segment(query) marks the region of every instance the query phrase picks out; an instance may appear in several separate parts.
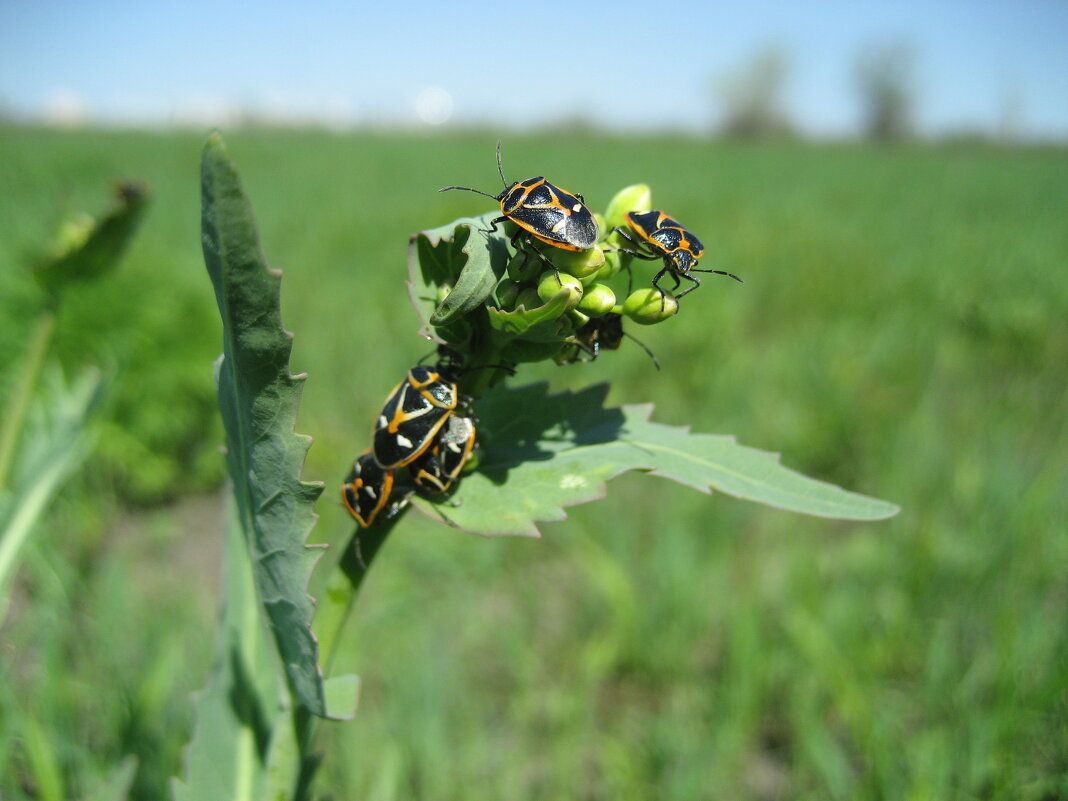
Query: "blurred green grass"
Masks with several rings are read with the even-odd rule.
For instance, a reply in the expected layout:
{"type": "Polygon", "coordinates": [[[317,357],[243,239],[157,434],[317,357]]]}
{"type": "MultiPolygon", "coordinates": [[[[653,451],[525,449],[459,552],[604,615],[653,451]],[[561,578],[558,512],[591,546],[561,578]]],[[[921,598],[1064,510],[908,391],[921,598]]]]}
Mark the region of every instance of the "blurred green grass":
{"type": "MultiPolygon", "coordinates": [[[[1042,799],[1068,797],[1068,537],[1068,439],[1063,414],[1068,377],[1068,154],[1062,149],[752,145],[582,134],[506,137],[504,167],[512,180],[542,173],[601,208],[617,188],[640,180],[709,246],[704,265],[739,272],[745,286],[710,276],[670,324],[632,331],[659,355],[662,373],[633,345],[586,365],[526,367],[519,380],[545,379],[560,387],[612,380],[611,403],[656,401],[656,418],[781,452],[787,465],[904,506],[892,522],[854,526],[802,518],[632,475],[611,484],[606,501],[575,509],[539,541],[479,541],[412,516],[393,536],[365,587],[342,661],[365,678],[358,720],[329,731],[321,788],[327,798],[1042,799]]],[[[13,615],[0,634],[7,669],[0,673],[0,798],[46,798],[50,785],[80,795],[126,752],[141,757],[134,798],[159,799],[190,729],[188,693],[203,683],[212,652],[221,512],[208,490],[222,477],[211,375],[220,330],[199,250],[198,135],[0,129],[0,180],[0,362],[5,382],[26,338],[37,297],[19,259],[46,238],[62,213],[101,208],[104,188],[121,176],[147,180],[155,200],[120,272],[62,311],[56,350],[65,363],[112,361],[122,368],[99,451],[83,482],[62,497],[25,566],[13,615]]],[[[257,213],[268,261],[284,271],[283,317],[295,335],[293,368],[308,373],[299,429],[315,437],[305,476],[328,483],[316,537],[335,540],[349,524],[332,488],[369,437],[370,420],[396,377],[425,352],[403,285],[408,234],[486,209],[484,198],[435,190],[449,184],[496,187],[492,134],[336,134],[250,131],[227,136],[257,213]]]]}

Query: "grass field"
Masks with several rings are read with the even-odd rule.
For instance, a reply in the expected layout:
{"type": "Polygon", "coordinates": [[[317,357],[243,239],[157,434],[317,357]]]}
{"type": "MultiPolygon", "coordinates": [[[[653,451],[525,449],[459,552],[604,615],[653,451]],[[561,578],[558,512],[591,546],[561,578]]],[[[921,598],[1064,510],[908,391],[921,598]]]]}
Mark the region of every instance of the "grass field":
{"type": "MultiPolygon", "coordinates": [[[[859,526],[804,518],[630,474],[612,483],[606,500],[572,510],[568,522],[544,525],[542,540],[479,540],[411,515],[395,532],[365,586],[341,661],[364,677],[359,717],[328,732],[319,791],[330,799],[1068,799],[1068,280],[1068,151],[1055,149],[750,145],[579,134],[507,137],[503,153],[510,178],[544,174],[601,208],[618,187],[641,180],[709,245],[703,265],[740,273],[744,286],[710,276],[671,323],[635,332],[664,364],[660,374],[632,344],[589,365],[525,367],[516,380],[548,380],[560,388],[611,380],[611,403],[656,402],[656,420],[736,436],[745,444],[782,452],[786,465],[903,506],[893,521],[859,526]]],[[[132,799],[162,799],[191,728],[190,693],[203,685],[213,654],[223,508],[211,365],[220,348],[214,299],[199,252],[198,135],[0,130],[0,387],[8,390],[40,299],[22,267],[24,254],[46,240],[62,212],[102,208],[105,188],[118,177],[141,177],[153,187],[153,207],[121,270],[62,308],[54,351],[68,368],[103,362],[118,370],[95,457],[57,502],[27,554],[0,643],[0,799],[80,799],[127,753],[140,760],[132,799]]],[[[327,482],[315,538],[330,540],[350,524],[332,488],[369,437],[370,422],[386,392],[426,350],[404,290],[407,235],[489,207],[482,197],[434,191],[449,183],[495,187],[494,134],[354,134],[247,132],[227,136],[257,213],[268,261],[284,271],[283,317],[295,336],[293,367],[309,374],[298,429],[315,437],[305,476],[327,482]]]]}

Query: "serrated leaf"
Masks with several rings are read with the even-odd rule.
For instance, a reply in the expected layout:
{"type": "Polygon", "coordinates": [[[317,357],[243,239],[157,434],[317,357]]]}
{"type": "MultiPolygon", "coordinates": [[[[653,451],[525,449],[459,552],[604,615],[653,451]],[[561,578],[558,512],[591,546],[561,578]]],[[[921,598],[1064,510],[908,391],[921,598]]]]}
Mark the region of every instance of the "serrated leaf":
{"type": "Polygon", "coordinates": [[[649,421],[652,405],[603,408],[608,385],[597,385],[575,393],[548,395],[545,383],[490,392],[477,408],[482,453],[477,472],[463,478],[452,499],[438,505],[418,498],[414,505],[433,516],[475,534],[539,536],[535,522],[565,519],[564,507],[595,500],[605,494],[605,482],[627,471],[637,470],[672,479],[705,493],[712,490],[791,511],[818,516],[854,520],[878,520],[897,514],[898,507],[804,476],[781,465],[778,455],[739,445],[732,436],[701,434],[649,421]]]}
{"type": "Polygon", "coordinates": [[[323,681],[318,664],[317,644],[311,630],[313,604],[306,591],[317,552],[304,544],[316,518],[311,509],[323,486],[304,482],[299,479],[311,438],[293,433],[304,377],[289,374],[292,337],[282,326],[279,304],[281,274],[268,267],[261,252],[251,208],[220,136],[212,135],[205,148],[202,163],[202,246],[223,323],[223,354],[218,369],[218,394],[226,435],[228,467],[242,527],[251,556],[255,584],[296,701],[318,716],[326,715],[323,681]]]}
{"type": "Polygon", "coordinates": [[[38,259],[34,267],[34,275],[43,286],[54,294],[72,282],[91,280],[102,276],[117,265],[140,223],[149,197],[146,187],[136,183],[124,182],[116,187],[117,203],[98,222],[84,216],[70,222],[61,229],[54,253],[38,259]]]}
{"type": "Polygon", "coordinates": [[[565,312],[571,294],[569,290],[563,289],[544,304],[530,309],[520,308],[510,312],[487,307],[488,318],[491,326],[496,330],[507,337],[521,338],[533,342],[554,342],[559,345],[564,335],[561,331],[561,327],[564,323],[560,316],[565,312]]]}
{"type": "Polygon", "coordinates": [[[459,219],[444,226],[420,232],[410,237],[408,252],[409,282],[412,300],[424,321],[434,326],[447,326],[483,303],[506,270],[509,253],[507,241],[500,231],[487,233],[492,219],[500,215],[491,213],[477,217],[459,219]],[[448,288],[448,294],[439,302],[439,291],[448,288]]]}
{"type": "Polygon", "coordinates": [[[458,225],[455,230],[454,246],[459,248],[465,262],[455,284],[431,317],[430,324],[434,326],[447,325],[481,305],[491,293],[504,272],[507,261],[506,245],[498,239],[486,236],[469,225],[458,225]]]}
{"type": "Polygon", "coordinates": [[[260,801],[264,796],[267,774],[266,760],[269,745],[277,736],[276,729],[290,725],[290,716],[281,714],[275,665],[263,624],[239,510],[234,505],[226,532],[225,565],[225,595],[214,668],[207,686],[197,697],[194,735],[185,752],[183,778],[171,782],[174,801],[260,801]]]}

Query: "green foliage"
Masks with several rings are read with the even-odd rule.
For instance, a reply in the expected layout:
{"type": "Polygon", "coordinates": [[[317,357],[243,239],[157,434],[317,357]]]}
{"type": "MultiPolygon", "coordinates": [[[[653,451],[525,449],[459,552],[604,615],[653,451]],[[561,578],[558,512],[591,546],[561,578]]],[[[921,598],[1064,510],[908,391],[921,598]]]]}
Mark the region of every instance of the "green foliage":
{"type": "MultiPolygon", "coordinates": [[[[342,798],[492,798],[829,798],[964,798],[1035,801],[1066,796],[1068,652],[1064,574],[1068,429],[1063,424],[1068,287],[1063,278],[1068,169],[1063,150],[913,147],[881,152],[847,145],[742,146],[670,137],[613,138],[573,133],[508,137],[509,175],[544,174],[602,204],[622,181],[655,180],[658,201],[706,242],[708,266],[740,273],[744,288],[707,278],[668,325],[631,328],[663,363],[659,375],[633,341],[587,365],[524,367],[558,391],[612,378],[608,407],[657,400],[657,417],[782,451],[785,463],[833,483],[886,494],[907,511],[885,525],[837,524],[705,497],[672,483],[629,474],[610,483],[607,501],[573,508],[538,541],[464,538],[414,514],[391,536],[342,637],[334,665],[363,678],[359,725],[323,727],[324,748],[346,755],[321,767],[323,793],[342,798]]],[[[219,432],[207,370],[219,341],[196,232],[198,133],[0,130],[0,256],[9,265],[22,244],[44,237],[54,201],[91,209],[100,185],[123,173],[144,176],[156,198],[123,267],[62,313],[55,344],[69,370],[112,349],[128,355],[105,416],[134,447],[87,471],[92,495],[67,481],[17,577],[0,674],[0,795],[9,801],[36,797],[22,741],[25,720],[36,720],[73,798],[83,798],[129,752],[140,759],[131,799],[159,801],[192,726],[187,693],[202,684],[210,662],[222,514],[214,497],[189,495],[220,475],[219,432]],[[108,515],[146,466],[177,504],[108,515]]],[[[295,332],[293,369],[309,372],[299,426],[316,438],[305,473],[328,481],[315,534],[340,544],[353,532],[335,488],[390,386],[427,349],[402,306],[398,244],[417,227],[488,210],[487,200],[437,188],[479,179],[456,165],[485,163],[494,135],[301,132],[238,131],[227,140],[239,160],[272,265],[286,268],[285,321],[295,332]]],[[[0,268],[0,360],[23,352],[37,290],[30,276],[0,268]]],[[[653,274],[636,262],[635,287],[653,274]]]]}
{"type": "Polygon", "coordinates": [[[9,586],[20,552],[60,488],[86,456],[92,443],[89,423],[100,402],[105,383],[98,371],[86,371],[72,387],[67,386],[58,370],[49,373],[46,389],[21,433],[21,446],[9,490],[0,487],[0,625],[4,618],[8,602],[9,586]]]}
{"type": "Polygon", "coordinates": [[[101,785],[84,800],[86,801],[126,801],[137,767],[137,759],[131,756],[119,763],[101,785]]]}
{"type": "Polygon", "coordinates": [[[312,506],[323,486],[301,481],[300,474],[311,439],[293,433],[304,376],[291,376],[288,366],[293,337],[282,328],[280,310],[280,273],[269,270],[263,258],[250,206],[220,137],[214,135],[205,147],[202,165],[202,245],[223,323],[223,355],[217,366],[219,402],[227,435],[227,462],[241,524],[251,556],[254,578],[289,684],[297,702],[316,715],[327,715],[316,641],[311,631],[312,603],[306,592],[316,553],[304,543],[313,522],[312,506]]]}
{"type": "MultiPolygon", "coordinates": [[[[196,700],[197,721],[195,733],[186,753],[184,778],[173,782],[174,801],[273,801],[280,796],[266,793],[273,736],[281,736],[292,725],[282,707],[283,689],[277,684],[275,663],[263,625],[246,542],[246,532],[236,504],[225,537],[225,598],[217,640],[215,665],[207,687],[196,700]]],[[[273,782],[287,786],[290,793],[280,797],[288,801],[296,784],[297,755],[283,754],[273,760],[273,782]]]]}
{"type": "Polygon", "coordinates": [[[464,478],[457,492],[445,503],[415,502],[441,520],[475,534],[538,535],[533,522],[564,519],[563,508],[605,496],[604,482],[633,469],[672,479],[704,493],[711,488],[737,497],[796,512],[841,519],[874,520],[896,515],[896,506],[810,479],[781,466],[776,455],[737,445],[733,437],[690,433],[685,429],[650,422],[651,405],[604,409],[602,405],[609,387],[600,384],[577,393],[547,394],[545,384],[491,392],[478,408],[480,430],[487,432],[477,472],[464,478]]]}

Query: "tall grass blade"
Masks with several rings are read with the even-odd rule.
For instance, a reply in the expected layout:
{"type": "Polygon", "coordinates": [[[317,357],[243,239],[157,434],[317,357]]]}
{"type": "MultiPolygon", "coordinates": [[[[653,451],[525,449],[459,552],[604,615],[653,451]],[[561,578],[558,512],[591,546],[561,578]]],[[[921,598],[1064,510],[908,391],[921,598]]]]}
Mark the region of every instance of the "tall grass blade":
{"type": "Polygon", "coordinates": [[[98,369],[86,370],[72,386],[67,387],[58,368],[47,376],[44,398],[32,411],[23,435],[10,492],[0,494],[0,621],[2,621],[7,602],[7,586],[17,566],[19,553],[66,477],[74,471],[89,452],[91,445],[89,422],[101,399],[105,383],[98,369]]]}

